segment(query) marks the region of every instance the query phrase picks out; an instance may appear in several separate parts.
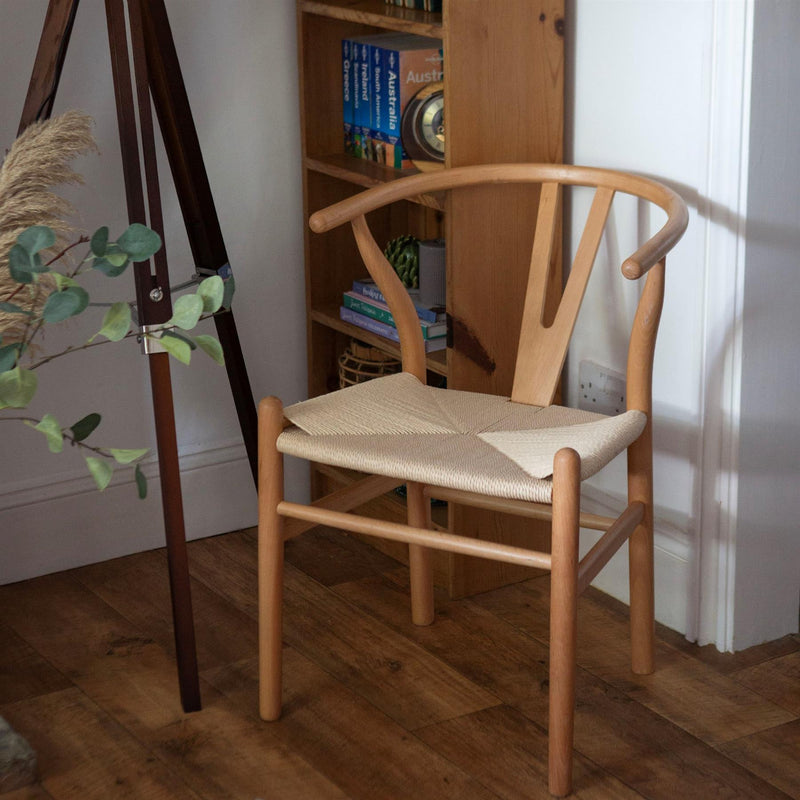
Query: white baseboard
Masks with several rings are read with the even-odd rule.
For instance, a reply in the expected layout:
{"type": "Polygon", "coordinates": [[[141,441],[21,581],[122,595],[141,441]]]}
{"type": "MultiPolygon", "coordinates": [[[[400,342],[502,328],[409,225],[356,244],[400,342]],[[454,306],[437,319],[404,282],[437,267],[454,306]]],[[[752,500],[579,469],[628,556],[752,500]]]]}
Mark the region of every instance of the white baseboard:
{"type": "MultiPolygon", "coordinates": [[[[655,614],[657,621],[683,634],[687,633],[691,610],[689,604],[691,581],[688,538],[684,532],[656,515],[654,536],[655,590],[655,614]]],[[[623,545],[593,582],[593,586],[628,605],[629,601],[628,560],[627,545],[623,545]]],[[[586,485],[582,489],[581,505],[583,511],[610,516],[618,516],[625,507],[624,501],[586,485]]],[[[581,557],[590,549],[601,536],[602,532],[583,529],[581,533],[581,557]]]]}
{"type": "MultiPolygon", "coordinates": [[[[165,542],[157,462],[142,467],[148,479],[149,492],[147,500],[139,500],[132,479],[132,470],[121,471],[103,493],[98,492],[91,477],[76,473],[67,475],[60,481],[41,483],[34,481],[4,486],[0,499],[0,585],[163,546],[165,542]]],[[[187,539],[201,538],[255,525],[257,517],[256,493],[243,445],[237,443],[180,457],[185,524],[187,539]]]]}

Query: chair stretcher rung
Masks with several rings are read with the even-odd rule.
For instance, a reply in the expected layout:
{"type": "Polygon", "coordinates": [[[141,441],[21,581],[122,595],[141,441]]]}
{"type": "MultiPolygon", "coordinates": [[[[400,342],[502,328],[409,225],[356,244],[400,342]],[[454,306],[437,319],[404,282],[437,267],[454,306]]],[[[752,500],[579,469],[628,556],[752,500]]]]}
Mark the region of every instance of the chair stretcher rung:
{"type": "Polygon", "coordinates": [[[582,593],[589,585],[623,543],[641,522],[644,516],[644,504],[640,502],[635,502],[630,504],[614,523],[583,558],[578,564],[578,594],[582,593]]]}
{"type": "MultiPolygon", "coordinates": [[[[548,521],[552,519],[552,505],[494,497],[459,490],[449,489],[428,485],[424,488],[426,496],[450,502],[456,502],[473,507],[510,513],[519,516],[548,521]]],[[[616,518],[586,513],[580,513],[580,527],[590,529],[607,531],[614,523],[616,518]]]]}
{"type": "Polygon", "coordinates": [[[365,535],[425,546],[440,550],[549,570],[551,561],[549,554],[477,539],[389,522],[320,508],[283,501],[278,506],[278,513],[284,516],[309,522],[313,525],[324,525],[365,535]]]}
{"type": "MultiPolygon", "coordinates": [[[[397,479],[380,476],[370,476],[335,491],[313,502],[312,507],[345,512],[392,490],[403,482],[397,479]]],[[[284,525],[283,539],[289,540],[314,527],[317,523],[293,519],[284,525]]]]}

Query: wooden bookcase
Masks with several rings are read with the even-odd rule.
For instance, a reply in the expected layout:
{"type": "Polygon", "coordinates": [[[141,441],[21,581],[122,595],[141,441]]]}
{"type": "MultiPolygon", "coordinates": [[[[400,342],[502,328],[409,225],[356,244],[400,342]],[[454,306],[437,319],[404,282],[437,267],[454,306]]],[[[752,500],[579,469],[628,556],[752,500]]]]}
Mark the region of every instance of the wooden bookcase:
{"type": "MultiPolygon", "coordinates": [[[[304,202],[305,215],[363,189],[407,174],[343,154],[341,71],[341,39],[390,30],[433,36],[443,40],[447,166],[494,162],[560,162],[563,142],[564,0],[445,0],[442,15],[388,5],[383,0],[297,0],[304,202]]],[[[447,306],[452,347],[428,357],[429,378],[447,378],[448,387],[508,395],[510,391],[538,196],[529,187],[464,189],[450,198],[423,197],[417,202],[403,202],[372,216],[369,222],[379,242],[410,231],[423,239],[443,235],[447,242],[447,306]]],[[[339,388],[337,359],[352,337],[397,355],[398,350],[386,340],[341,321],[337,315],[342,295],[354,279],[365,274],[348,225],[321,236],[305,231],[309,396],[339,388]]],[[[435,579],[456,598],[522,579],[531,573],[507,565],[437,552],[435,579]]],[[[541,525],[494,513],[451,507],[435,521],[464,533],[508,543],[543,546],[547,533],[541,525]]],[[[312,467],[312,491],[317,496],[352,478],[339,469],[312,467]]],[[[405,514],[402,502],[392,494],[372,503],[363,513],[398,518],[405,514]]],[[[552,287],[554,303],[561,288],[560,253],[556,253],[552,287]]],[[[403,561],[405,548],[386,542],[380,547],[403,561]]]]}

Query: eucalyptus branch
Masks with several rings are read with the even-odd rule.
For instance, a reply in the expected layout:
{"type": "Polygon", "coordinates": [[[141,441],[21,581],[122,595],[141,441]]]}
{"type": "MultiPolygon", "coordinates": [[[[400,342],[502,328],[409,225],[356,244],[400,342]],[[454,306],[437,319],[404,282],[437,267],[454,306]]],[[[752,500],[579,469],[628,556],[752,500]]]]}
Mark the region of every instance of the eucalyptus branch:
{"type": "Polygon", "coordinates": [[[58,261],[65,256],[67,252],[81,244],[89,243],[89,238],[82,234],[78,239],[64,247],[61,251],[46,262],[45,266],[50,266],[58,261]]]}
{"type": "MultiPolygon", "coordinates": [[[[61,433],[64,439],[70,442],[71,445],[88,450],[104,458],[113,459],[113,455],[107,450],[100,447],[95,447],[75,438],[69,431],[69,429],[61,429],[61,433]]],[[[0,422],[7,421],[19,421],[35,425],[41,424],[42,420],[34,417],[22,416],[8,416],[0,415],[0,422]]]]}
{"type": "Polygon", "coordinates": [[[3,302],[8,302],[12,300],[24,287],[25,289],[25,284],[19,284],[8,296],[3,302]]]}
{"type": "MultiPolygon", "coordinates": [[[[48,226],[31,226],[21,233],[9,253],[9,273],[19,284],[9,296],[9,300],[27,286],[29,304],[34,311],[28,311],[12,303],[3,310],[8,314],[26,314],[24,324],[17,320],[21,334],[14,343],[0,346],[0,409],[26,409],[37,393],[38,379],[35,370],[67,354],[133,338],[158,341],[163,350],[182,364],[189,364],[192,350],[201,350],[220,365],[224,363],[223,347],[214,336],[193,332],[199,321],[213,317],[221,308],[227,310],[235,287],[231,278],[226,284],[217,274],[203,279],[195,292],[180,295],[172,305],[172,317],[145,333],[134,319],[131,301],[109,303],[100,328],[87,342],[67,346],[57,352],[34,358],[31,346],[45,327],[80,315],[92,304],[89,294],[75,279],[92,269],[112,279],[121,275],[131,263],[146,261],[161,248],[160,236],[145,226],[134,222],[116,241],[109,241],[108,227],[99,228],[90,238],[84,236],[65,247],[44,265],[40,255],[54,246],[56,235],[48,226]],[[51,267],[75,247],[90,242],[86,256],[74,267],[66,266],[63,273],[52,271],[51,267]],[[54,284],[39,279],[49,272],[54,284]]],[[[62,452],[65,441],[82,448],[87,467],[99,490],[104,490],[111,481],[115,465],[133,465],[147,453],[147,449],[105,448],[86,444],[85,440],[101,422],[101,414],[91,413],[65,429],[53,414],[47,413],[40,419],[18,413],[12,416],[0,415],[0,420],[23,422],[45,436],[52,453],[62,452]]],[[[134,468],[134,478],[140,499],[147,495],[147,480],[138,462],[134,468]]]]}
{"type": "MultiPolygon", "coordinates": [[[[28,370],[34,370],[56,359],[68,354],[78,352],[102,345],[114,344],[114,341],[107,339],[103,339],[98,341],[88,342],[81,345],[69,346],[60,352],[51,354],[26,366],[28,370]]],[[[153,334],[143,333],[140,331],[130,331],[123,337],[119,341],[132,338],[145,337],[152,339],[157,339],[153,334]]],[[[205,314],[200,317],[200,321],[211,319],[223,311],[205,314]]],[[[180,328],[175,325],[164,325],[159,331],[176,331],[180,328]]]]}
{"type": "MultiPolygon", "coordinates": [[[[40,317],[33,333],[29,335],[34,318],[32,315],[27,318],[24,329],[23,335],[21,340],[24,350],[28,347],[36,335],[44,324],[44,319],[40,317]]],[[[36,308],[42,289],[41,284],[37,282],[35,285],[35,291],[32,302],[32,308],[36,308]]]]}
{"type": "MultiPolygon", "coordinates": [[[[87,342],[81,345],[69,346],[62,351],[45,357],[27,366],[27,369],[34,370],[56,359],[68,354],[88,349],[102,345],[113,344],[112,340],[103,339],[92,342],[87,342]]],[[[134,338],[140,335],[138,331],[131,331],[123,337],[123,339],[134,338]]]]}

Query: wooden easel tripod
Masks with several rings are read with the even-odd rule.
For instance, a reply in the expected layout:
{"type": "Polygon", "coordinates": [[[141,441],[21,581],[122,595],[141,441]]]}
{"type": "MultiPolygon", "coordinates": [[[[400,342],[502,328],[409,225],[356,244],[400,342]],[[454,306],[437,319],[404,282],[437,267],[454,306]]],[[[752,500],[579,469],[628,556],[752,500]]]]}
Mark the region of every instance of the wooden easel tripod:
{"type": "MultiPolygon", "coordinates": [[[[163,235],[163,224],[156,161],[152,106],[156,111],[198,276],[218,274],[225,279],[232,275],[230,268],[163,0],[105,0],[107,21],[129,220],[146,224],[163,235]],[[131,70],[125,9],[127,5],[133,66],[131,70]]],[[[169,360],[166,352],[148,352],[160,471],[181,703],[186,712],[200,709],[199,685],[169,360]]],[[[51,114],[79,0],[50,0],[21,120],[20,133],[26,126],[51,114]]],[[[227,372],[253,476],[257,476],[256,412],[233,316],[229,311],[215,317],[218,336],[224,352],[227,372]]],[[[163,248],[152,261],[133,265],[139,323],[144,330],[169,321],[172,311],[166,254],[163,248]]]]}

